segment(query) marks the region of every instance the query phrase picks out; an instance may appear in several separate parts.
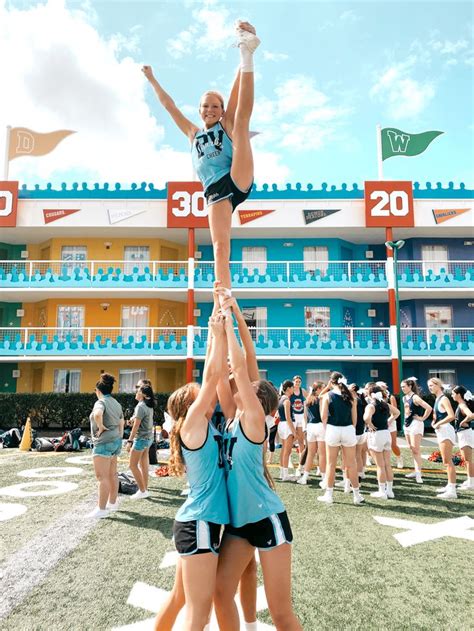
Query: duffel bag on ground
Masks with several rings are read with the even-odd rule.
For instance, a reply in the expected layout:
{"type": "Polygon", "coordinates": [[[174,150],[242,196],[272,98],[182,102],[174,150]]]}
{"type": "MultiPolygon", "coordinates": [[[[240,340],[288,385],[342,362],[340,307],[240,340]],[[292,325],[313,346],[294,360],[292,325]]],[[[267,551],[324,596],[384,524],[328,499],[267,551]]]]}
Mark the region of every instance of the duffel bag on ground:
{"type": "Polygon", "coordinates": [[[123,472],[118,474],[119,484],[119,493],[127,495],[132,495],[138,491],[138,486],[135,481],[132,475],[128,473],[123,472]]]}
{"type": "Polygon", "coordinates": [[[34,439],[32,445],[32,449],[35,451],[41,452],[54,451],[54,446],[52,442],[48,439],[43,437],[38,437],[34,439]]]}

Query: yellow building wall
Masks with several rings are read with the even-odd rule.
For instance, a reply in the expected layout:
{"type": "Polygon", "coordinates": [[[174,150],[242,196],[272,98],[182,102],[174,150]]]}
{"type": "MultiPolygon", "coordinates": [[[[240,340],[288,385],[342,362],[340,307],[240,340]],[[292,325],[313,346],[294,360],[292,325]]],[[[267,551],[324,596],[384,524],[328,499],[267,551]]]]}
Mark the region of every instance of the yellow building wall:
{"type": "Polygon", "coordinates": [[[29,244],[27,248],[29,255],[29,260],[61,260],[61,252],[62,246],[87,246],[87,260],[97,260],[106,261],[110,260],[120,261],[124,260],[125,246],[148,246],[150,250],[150,260],[187,260],[187,246],[162,239],[150,239],[116,238],[112,236],[97,238],[54,238],[39,244],[29,244]]]}
{"type": "Polygon", "coordinates": [[[54,374],[55,369],[81,370],[80,392],[89,392],[93,391],[102,371],[109,372],[117,378],[116,388],[118,392],[118,384],[120,369],[144,369],[146,373],[146,379],[151,379],[155,392],[171,392],[185,383],[185,362],[180,362],[136,361],[128,361],[125,357],[123,361],[109,362],[105,361],[81,362],[63,362],[59,361],[22,363],[20,366],[21,376],[17,383],[17,392],[53,392],[54,374]]]}

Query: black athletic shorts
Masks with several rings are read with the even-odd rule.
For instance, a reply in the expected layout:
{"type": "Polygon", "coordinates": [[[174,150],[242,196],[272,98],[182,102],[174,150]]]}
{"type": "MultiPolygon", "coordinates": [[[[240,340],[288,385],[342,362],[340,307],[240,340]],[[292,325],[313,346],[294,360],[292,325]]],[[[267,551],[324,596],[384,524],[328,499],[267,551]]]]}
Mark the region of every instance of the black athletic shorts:
{"type": "Polygon", "coordinates": [[[278,514],[274,514],[269,517],[257,522],[249,523],[241,527],[234,527],[226,524],[224,534],[245,539],[253,546],[263,551],[276,547],[284,543],[292,543],[293,537],[291,527],[286,511],[278,514]]]}
{"type": "Polygon", "coordinates": [[[218,555],[220,545],[221,531],[222,525],[200,520],[186,522],[174,521],[173,525],[173,536],[177,552],[181,555],[187,555],[202,554],[211,552],[218,555]]]}
{"type": "Polygon", "coordinates": [[[247,191],[243,191],[237,187],[233,181],[230,172],[208,187],[204,193],[208,206],[228,198],[232,205],[232,211],[234,211],[238,205],[244,202],[248,197],[251,191],[252,184],[247,191]]]}

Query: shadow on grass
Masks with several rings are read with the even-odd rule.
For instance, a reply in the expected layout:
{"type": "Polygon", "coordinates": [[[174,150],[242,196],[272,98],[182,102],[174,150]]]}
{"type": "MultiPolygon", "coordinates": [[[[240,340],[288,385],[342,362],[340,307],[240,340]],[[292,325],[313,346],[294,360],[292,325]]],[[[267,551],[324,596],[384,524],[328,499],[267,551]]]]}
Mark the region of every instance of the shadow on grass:
{"type": "Polygon", "coordinates": [[[120,510],[113,514],[112,518],[114,522],[120,522],[124,525],[157,531],[161,532],[166,538],[171,539],[172,535],[172,530],[174,519],[169,517],[161,516],[144,515],[130,510],[120,510]]]}

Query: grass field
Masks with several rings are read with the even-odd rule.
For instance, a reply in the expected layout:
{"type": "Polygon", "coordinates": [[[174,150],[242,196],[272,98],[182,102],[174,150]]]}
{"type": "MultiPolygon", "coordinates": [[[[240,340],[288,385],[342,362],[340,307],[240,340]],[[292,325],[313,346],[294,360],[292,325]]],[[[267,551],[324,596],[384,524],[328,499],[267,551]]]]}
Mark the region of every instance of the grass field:
{"type": "MultiPolygon", "coordinates": [[[[335,491],[335,505],[327,506],[315,501],[320,492],[314,475],[307,486],[277,482],[277,488],[287,507],[295,538],[293,549],[293,586],[294,604],[305,631],[344,629],[472,629],[473,612],[469,576],[473,552],[473,540],[446,536],[405,548],[393,537],[402,530],[378,523],[373,517],[389,517],[428,524],[465,516],[473,517],[474,494],[464,492],[457,501],[437,500],[434,490],[446,481],[439,466],[426,462],[425,484],[417,485],[397,471],[394,488],[397,499],[387,502],[371,499],[368,493],[376,488],[375,472],[371,470],[362,487],[366,500],[365,505],[354,507],[350,496],[335,491]]],[[[2,595],[8,587],[7,576],[30,586],[9,613],[0,622],[0,629],[7,631],[104,630],[140,622],[151,617],[153,612],[126,603],[132,589],[137,581],[169,591],[173,583],[174,567],[159,568],[165,554],[173,550],[171,539],[173,517],[183,498],[179,495],[184,483],[174,478],[151,478],[151,498],[136,503],[125,497],[119,511],[107,519],[90,524],[82,534],[85,508],[94,504],[95,482],[91,464],[66,463],[67,454],[36,454],[5,450],[0,453],[0,487],[41,480],[20,478],[19,471],[40,467],[81,467],[82,473],[70,477],[53,479],[77,483],[77,488],[64,494],[50,497],[11,498],[0,493],[0,503],[22,503],[29,509],[23,515],[0,523],[2,595]],[[64,518],[69,533],[76,538],[63,556],[56,526],[64,518]],[[41,555],[50,543],[49,553],[59,556],[45,571],[41,555]]],[[[267,609],[258,613],[259,620],[272,625],[267,609]]],[[[122,459],[121,468],[126,469],[126,459],[122,459]]],[[[276,477],[278,470],[275,466],[271,471],[276,477]]]]}

